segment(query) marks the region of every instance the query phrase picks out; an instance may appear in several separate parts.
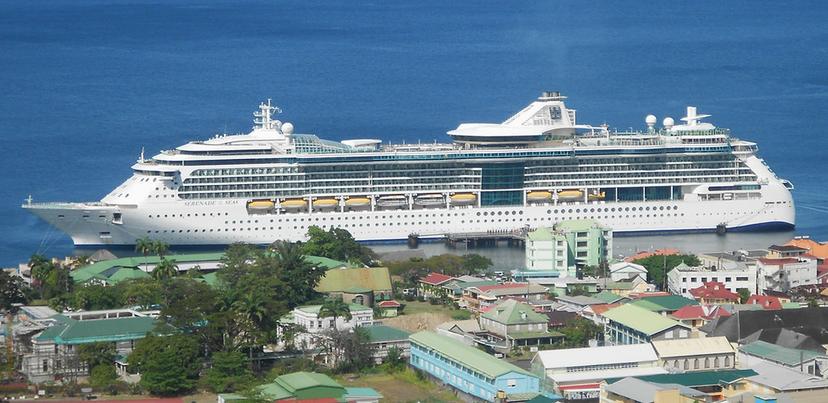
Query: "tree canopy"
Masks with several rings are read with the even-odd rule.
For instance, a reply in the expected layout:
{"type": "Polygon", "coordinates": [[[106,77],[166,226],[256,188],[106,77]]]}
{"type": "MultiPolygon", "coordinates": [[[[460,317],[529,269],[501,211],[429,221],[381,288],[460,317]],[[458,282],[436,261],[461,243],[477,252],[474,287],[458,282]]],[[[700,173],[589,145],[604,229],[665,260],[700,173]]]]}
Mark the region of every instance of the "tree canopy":
{"type": "Polygon", "coordinates": [[[643,266],[647,269],[649,281],[661,288],[663,287],[666,274],[682,262],[690,266],[697,266],[701,264],[698,258],[693,255],[655,255],[644,258],[635,260],[633,263],[639,264],[643,266]]]}
{"type": "Polygon", "coordinates": [[[326,257],[332,259],[349,262],[357,262],[364,265],[371,265],[376,258],[376,256],[372,250],[358,243],[347,230],[339,228],[331,228],[327,231],[317,226],[312,226],[307,230],[308,241],[302,244],[302,252],[307,255],[326,257]]]}
{"type": "Polygon", "coordinates": [[[199,344],[195,338],[187,335],[181,334],[161,337],[149,335],[137,342],[134,350],[128,357],[130,369],[142,373],[140,384],[151,393],[155,395],[166,396],[178,395],[192,390],[196,385],[201,364],[199,357],[199,344]]]}

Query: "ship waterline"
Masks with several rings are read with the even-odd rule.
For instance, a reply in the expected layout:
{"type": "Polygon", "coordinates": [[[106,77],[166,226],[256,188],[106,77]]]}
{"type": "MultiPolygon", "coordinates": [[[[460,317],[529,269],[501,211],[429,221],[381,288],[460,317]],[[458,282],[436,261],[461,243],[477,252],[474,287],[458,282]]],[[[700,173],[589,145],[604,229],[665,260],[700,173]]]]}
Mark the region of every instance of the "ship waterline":
{"type": "Polygon", "coordinates": [[[293,125],[273,119],[277,108],[262,103],[250,134],[217,136],[202,142],[192,142],[133,164],[134,175],[98,203],[27,203],[22,206],[70,236],[76,245],[128,245],[145,236],[175,245],[221,245],[237,242],[265,244],[277,240],[304,240],[309,226],[345,228],[359,241],[396,241],[416,235],[422,238],[439,238],[451,233],[514,230],[551,225],[565,219],[596,219],[620,233],[791,229],[796,223],[790,183],[778,178],[757,154],[756,144],[729,136],[730,132],[702,122],[694,107],[689,109],[682,126],[667,118],[657,130],[653,116],[647,116],[647,131],[618,133],[602,127],[575,124],[575,111],[566,107],[559,93],[547,93],[501,124],[464,124],[449,132],[455,143],[383,146],[379,140],[364,139],[335,142],[293,133],[293,125]]]}

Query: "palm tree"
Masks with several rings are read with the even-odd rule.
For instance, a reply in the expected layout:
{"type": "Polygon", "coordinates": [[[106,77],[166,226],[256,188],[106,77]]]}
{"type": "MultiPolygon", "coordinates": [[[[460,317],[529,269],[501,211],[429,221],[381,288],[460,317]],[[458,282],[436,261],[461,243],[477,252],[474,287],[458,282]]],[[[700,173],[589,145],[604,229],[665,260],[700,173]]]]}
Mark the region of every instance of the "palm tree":
{"type": "Polygon", "coordinates": [[[161,258],[163,258],[169,251],[169,246],[170,245],[165,242],[158,240],[152,242],[151,247],[152,251],[161,258]]]}
{"type": "Polygon", "coordinates": [[[328,298],[321,306],[318,314],[318,318],[333,317],[333,329],[338,331],[336,324],[336,319],[340,317],[349,322],[352,318],[349,305],[345,303],[342,299],[336,298],[328,298]]]}
{"type": "Polygon", "coordinates": [[[162,258],[156,266],[150,275],[156,280],[162,280],[174,277],[178,272],[178,267],[175,261],[162,258]]]}
{"type": "Polygon", "coordinates": [[[147,237],[144,237],[136,240],[135,251],[141,253],[144,257],[144,271],[147,271],[147,256],[154,251],[154,242],[147,237]]]}
{"type": "Polygon", "coordinates": [[[248,349],[249,357],[252,361],[254,348],[257,338],[261,337],[263,329],[260,325],[265,319],[267,315],[267,309],[266,302],[261,293],[253,292],[248,292],[241,295],[239,299],[233,302],[231,306],[236,313],[244,319],[244,331],[249,344],[248,349]]]}

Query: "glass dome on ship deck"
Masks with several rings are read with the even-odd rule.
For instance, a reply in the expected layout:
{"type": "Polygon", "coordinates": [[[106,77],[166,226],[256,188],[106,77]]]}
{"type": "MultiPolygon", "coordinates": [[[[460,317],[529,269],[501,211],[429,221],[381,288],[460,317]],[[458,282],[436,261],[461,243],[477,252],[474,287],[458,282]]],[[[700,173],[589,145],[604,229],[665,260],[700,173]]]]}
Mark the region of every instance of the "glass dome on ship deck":
{"type": "Polygon", "coordinates": [[[360,149],[335,141],[321,139],[315,135],[299,134],[295,134],[290,137],[297,153],[308,153],[312,154],[317,153],[347,153],[360,151],[360,149]]]}

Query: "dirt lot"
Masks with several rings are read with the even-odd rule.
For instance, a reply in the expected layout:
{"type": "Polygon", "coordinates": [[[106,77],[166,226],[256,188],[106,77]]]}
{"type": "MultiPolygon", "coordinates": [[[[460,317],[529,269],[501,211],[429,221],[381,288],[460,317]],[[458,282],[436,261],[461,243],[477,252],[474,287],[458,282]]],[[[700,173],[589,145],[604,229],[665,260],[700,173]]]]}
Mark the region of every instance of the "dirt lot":
{"type": "Polygon", "coordinates": [[[400,373],[389,374],[346,375],[338,380],[345,386],[364,387],[372,387],[383,395],[382,402],[434,402],[461,402],[450,391],[428,381],[418,379],[412,370],[406,370],[400,373]]]}
{"type": "Polygon", "coordinates": [[[410,332],[415,332],[423,330],[434,330],[439,325],[445,322],[453,320],[451,316],[456,310],[440,305],[432,305],[427,302],[409,301],[405,301],[406,306],[402,315],[395,318],[387,318],[382,320],[383,324],[400,328],[410,332]]]}

